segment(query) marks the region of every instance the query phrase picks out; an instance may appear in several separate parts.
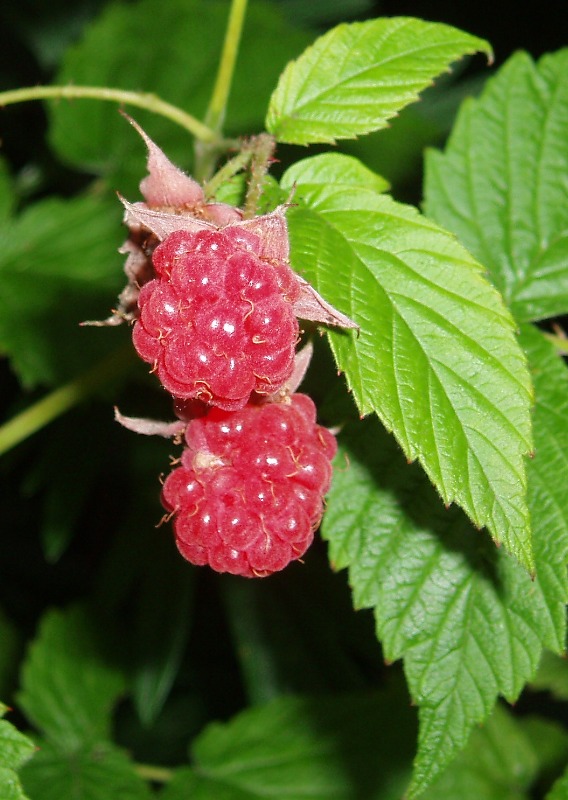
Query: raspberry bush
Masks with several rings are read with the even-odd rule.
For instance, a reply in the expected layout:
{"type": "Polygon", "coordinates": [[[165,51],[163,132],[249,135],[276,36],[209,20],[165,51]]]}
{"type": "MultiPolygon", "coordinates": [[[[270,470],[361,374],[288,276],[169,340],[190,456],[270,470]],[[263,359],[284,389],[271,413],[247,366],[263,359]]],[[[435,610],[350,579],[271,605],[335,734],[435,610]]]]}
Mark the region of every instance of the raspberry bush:
{"type": "Polygon", "coordinates": [[[0,566],[0,792],[2,800],[260,798],[480,800],[504,797],[558,800],[566,795],[568,749],[565,659],[568,537],[565,318],[568,305],[566,143],[568,52],[557,42],[547,53],[516,40],[508,59],[496,34],[494,59],[489,42],[444,22],[372,14],[367,0],[346,0],[339,20],[336,4],[267,0],[145,0],[78,3],[50,5],[48,25],[9,1],[2,30],[13,32],[6,86],[0,87],[0,333],[6,422],[0,426],[5,501],[0,566]]]}

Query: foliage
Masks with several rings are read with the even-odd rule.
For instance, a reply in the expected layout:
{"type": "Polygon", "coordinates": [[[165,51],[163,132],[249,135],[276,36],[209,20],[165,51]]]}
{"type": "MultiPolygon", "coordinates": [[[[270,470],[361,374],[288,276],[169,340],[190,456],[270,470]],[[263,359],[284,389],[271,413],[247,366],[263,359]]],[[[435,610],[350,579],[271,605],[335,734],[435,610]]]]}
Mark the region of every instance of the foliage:
{"type": "Polygon", "coordinates": [[[563,318],[568,312],[568,87],[568,49],[535,60],[519,51],[498,68],[480,67],[482,91],[462,104],[445,147],[426,152],[423,196],[404,203],[377,166],[373,143],[399,136],[388,177],[406,174],[425,143],[437,146],[445,111],[427,125],[414,103],[425,90],[425,108],[468,90],[447,74],[463,57],[491,58],[490,43],[449,25],[405,17],[375,18],[368,3],[223,2],[138,0],[134,3],[102,2],[90,20],[70,16],[58,39],[30,26],[25,38],[52,84],[0,93],[6,150],[0,165],[0,347],[7,384],[0,440],[2,478],[8,491],[0,543],[0,692],[16,713],[0,722],[0,794],[8,800],[134,798],[329,798],[473,800],[566,797],[568,665],[565,660],[568,532],[568,379],[563,318]],[[276,139],[278,161],[262,180],[259,212],[287,202],[291,266],[331,304],[357,322],[358,330],[324,329],[303,387],[318,403],[321,422],[339,431],[340,448],[319,538],[304,562],[264,580],[245,580],[192,568],[176,554],[167,522],[160,525],[158,474],[166,472],[173,445],[136,436],[114,425],[111,406],[149,417],[168,416],[167,399],[131,356],[127,326],[103,330],[78,323],[106,316],[122,284],[121,211],[116,192],[136,201],[144,168],[144,149],[115,107],[123,103],[173,161],[203,179],[216,200],[240,205],[247,190],[237,137],[265,130],[276,139]],[[23,157],[15,133],[23,108],[42,124],[29,127],[29,150],[23,157]],[[45,98],[45,109],[16,103],[45,98]]]}

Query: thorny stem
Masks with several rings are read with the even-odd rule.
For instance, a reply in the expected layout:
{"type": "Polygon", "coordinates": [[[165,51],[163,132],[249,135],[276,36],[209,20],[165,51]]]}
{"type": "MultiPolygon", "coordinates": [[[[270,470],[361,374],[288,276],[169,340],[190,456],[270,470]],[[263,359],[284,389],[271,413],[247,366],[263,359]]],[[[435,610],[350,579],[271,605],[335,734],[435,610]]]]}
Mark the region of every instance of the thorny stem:
{"type": "Polygon", "coordinates": [[[120,375],[133,360],[131,346],[116,351],[65,385],[55,390],[10,420],[0,427],[0,455],[4,453],[96,392],[101,386],[120,375]]]}
{"type": "Polygon", "coordinates": [[[230,92],[247,8],[248,0],[232,0],[225,37],[217,74],[209,106],[205,118],[205,125],[216,133],[216,140],[210,141],[203,140],[196,142],[195,153],[196,157],[194,173],[197,180],[204,181],[210,178],[214,170],[215,163],[222,149],[218,145],[222,139],[221,132],[224,120],[227,103],[230,92]]]}
{"type": "Polygon", "coordinates": [[[203,187],[205,195],[207,199],[214,198],[220,186],[221,186],[233,177],[239,172],[247,167],[252,157],[252,153],[249,149],[243,148],[240,152],[224,164],[215,174],[210,180],[205,183],[203,187]]]}
{"type": "Polygon", "coordinates": [[[207,143],[218,149],[224,144],[218,132],[177,107],[164,101],[155,94],[130,91],[105,87],[81,86],[68,85],[66,86],[44,86],[28,87],[4,92],[0,92],[0,107],[23,102],[42,99],[91,99],[121,103],[145,109],[169,119],[187,130],[199,140],[207,143]]]}
{"type": "Polygon", "coordinates": [[[253,143],[253,153],[250,170],[250,177],[244,207],[244,218],[253,218],[257,212],[259,201],[263,188],[263,182],[270,165],[272,161],[275,149],[275,141],[273,137],[266,132],[255,137],[253,143]]]}

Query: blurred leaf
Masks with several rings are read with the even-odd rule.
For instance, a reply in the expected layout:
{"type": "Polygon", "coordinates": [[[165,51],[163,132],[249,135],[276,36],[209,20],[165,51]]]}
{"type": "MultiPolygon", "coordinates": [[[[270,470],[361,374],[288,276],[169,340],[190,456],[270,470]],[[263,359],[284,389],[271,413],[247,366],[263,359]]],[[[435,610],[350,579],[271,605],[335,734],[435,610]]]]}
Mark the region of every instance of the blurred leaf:
{"type": "Polygon", "coordinates": [[[71,200],[50,199],[39,202],[0,227],[0,279],[3,285],[0,300],[0,350],[10,357],[13,368],[27,388],[41,383],[54,384],[85,370],[93,359],[101,357],[117,346],[116,333],[79,327],[79,323],[87,319],[101,319],[108,315],[124,279],[118,247],[125,234],[120,224],[121,214],[118,203],[112,205],[94,197],[84,197],[71,200]]]}
{"type": "Polygon", "coordinates": [[[71,4],[66,0],[49,0],[49,2],[38,2],[38,0],[19,0],[19,3],[10,3],[10,23],[33,52],[43,68],[50,69],[56,66],[64,51],[79,34],[98,6],[102,5],[103,0],[88,0],[71,4]]]}
{"type": "Polygon", "coordinates": [[[544,651],[539,666],[537,674],[530,683],[530,688],[539,691],[549,691],[556,699],[563,701],[568,701],[568,660],[565,655],[562,657],[549,651],[544,651]]]}
{"type": "Polygon", "coordinates": [[[161,795],[162,800],[205,800],[213,797],[220,800],[252,800],[256,798],[277,798],[281,800],[297,800],[302,797],[326,800],[399,800],[408,776],[408,761],[412,747],[413,725],[412,715],[398,691],[392,687],[389,696],[365,694],[312,699],[283,697],[264,706],[244,711],[228,723],[209,725],[192,746],[195,768],[180,769],[161,795]]]}
{"type": "Polygon", "coordinates": [[[523,730],[522,725],[498,705],[484,727],[474,731],[466,749],[435,784],[422,795],[423,800],[500,800],[529,800],[531,784],[538,773],[539,763],[529,738],[523,730]]]}
{"type": "MultiPolygon", "coordinates": [[[[18,701],[29,720],[41,730],[57,748],[71,754],[83,747],[110,737],[110,722],[111,709],[124,687],[124,679],[121,671],[101,655],[100,639],[103,632],[95,629],[93,620],[83,609],[75,607],[64,612],[55,610],[45,613],[37,636],[30,648],[22,670],[22,688],[18,696],[18,701]]],[[[67,796],[63,792],[59,798],[67,796]]]]}
{"type": "Polygon", "coordinates": [[[33,800],[97,800],[149,800],[153,796],[148,786],[136,773],[133,765],[125,754],[109,743],[97,743],[87,748],[81,748],[73,753],[60,749],[52,742],[39,740],[39,751],[34,758],[21,772],[22,784],[33,800]]]}
{"type": "Polygon", "coordinates": [[[325,299],[360,325],[360,335],[330,329],[328,335],[339,369],[344,371],[361,414],[376,411],[388,430],[392,430],[409,460],[418,459],[447,504],[458,501],[478,527],[486,525],[497,542],[502,542],[529,570],[533,567],[526,495],[525,456],[531,447],[530,419],[531,385],[523,354],[514,336],[512,320],[499,295],[481,274],[481,268],[451,236],[409,207],[359,185],[345,185],[347,173],[338,169],[335,179],[314,185],[312,159],[305,159],[286,172],[281,182],[285,189],[296,185],[296,206],[288,212],[292,262],[325,299]]]}
{"type": "Polygon", "coordinates": [[[143,573],[138,576],[137,607],[133,610],[134,638],[134,660],[133,689],[134,701],[140,720],[147,726],[154,722],[165,702],[177,675],[186,646],[192,623],[195,574],[180,557],[175,547],[160,547],[162,542],[154,532],[155,545],[146,553],[143,573]]]}
{"type": "Polygon", "coordinates": [[[313,547],[304,564],[291,565],[283,574],[273,575],[270,581],[244,581],[226,576],[220,581],[225,607],[250,704],[265,703],[282,694],[297,693],[323,694],[334,692],[360,691],[370,686],[370,674],[376,686],[384,670],[380,649],[373,640],[372,619],[364,615],[354,615],[344,576],[333,576],[325,558],[313,547]]]}
{"type": "Polygon", "coordinates": [[[568,797],[568,766],[564,773],[555,783],[551,790],[546,796],[545,800],[566,800],[568,797]]]}
{"type": "Polygon", "coordinates": [[[110,442],[107,435],[99,435],[112,424],[112,409],[108,408],[98,414],[96,409],[90,406],[85,409],[75,411],[52,424],[45,431],[36,453],[36,457],[23,483],[22,493],[27,501],[39,493],[41,508],[41,544],[46,560],[51,563],[57,562],[80,531],[77,524],[97,478],[102,476],[108,468],[110,442]]]}
{"type": "MultiPolygon", "coordinates": [[[[3,800],[27,800],[22,788],[16,771],[34,754],[35,746],[32,741],[22,734],[11,724],[0,718],[0,795],[3,800]]],[[[7,710],[6,706],[0,703],[0,717],[3,717],[7,710]]]]}
{"type": "MultiPolygon", "coordinates": [[[[135,3],[109,3],[100,18],[88,28],[84,40],[69,51],[55,83],[106,86],[153,93],[201,118],[205,113],[217,69],[230,3],[204,0],[142,0],[135,3]]],[[[137,191],[137,185],[145,172],[145,147],[137,135],[118,113],[116,105],[98,101],[74,101],[50,104],[51,141],[62,158],[80,168],[107,175],[112,187],[126,195],[137,191]]],[[[286,23],[272,4],[252,1],[248,12],[226,118],[228,131],[232,134],[251,133],[262,129],[263,116],[272,89],[284,65],[307,45],[310,36],[286,23]]],[[[175,163],[188,169],[192,162],[192,142],[187,132],[161,117],[133,108],[132,113],[175,163]]]]}
{"type": "Polygon", "coordinates": [[[0,157],[0,226],[9,220],[13,210],[16,201],[13,182],[10,175],[6,161],[0,157]]]}
{"type": "Polygon", "coordinates": [[[563,768],[568,758],[568,730],[559,723],[539,716],[517,717],[517,723],[529,740],[538,762],[540,776],[546,779],[551,771],[558,775],[558,770],[563,768]]]}
{"type": "Polygon", "coordinates": [[[566,192],[566,175],[568,171],[568,142],[565,134],[568,123],[568,85],[565,79],[568,68],[568,48],[542,58],[536,66],[527,54],[520,52],[514,55],[488,83],[480,99],[464,104],[444,153],[429,152],[426,163],[425,208],[428,215],[455,233],[488,270],[518,320],[535,320],[568,312],[568,204],[566,192]]]}
{"type": "Polygon", "coordinates": [[[445,509],[419,469],[407,464],[393,440],[372,420],[346,425],[341,435],[344,444],[336,464],[350,466],[336,470],[321,531],[330,544],[330,561],[337,570],[348,566],[355,607],[374,607],[378,636],[388,660],[403,658],[412,698],[419,707],[420,731],[412,794],[418,795],[465,745],[473,726],[488,717],[500,693],[513,702],[536,670],[543,646],[558,647],[565,621],[559,620],[557,609],[563,597],[563,587],[551,579],[542,561],[551,547],[556,556],[555,531],[538,528],[534,535],[537,578],[533,581],[520,565],[474,530],[457,508],[445,509]]]}
{"type": "Polygon", "coordinates": [[[428,86],[438,74],[448,69],[449,65],[466,54],[482,51],[490,55],[491,49],[487,42],[446,25],[401,16],[339,25],[318,39],[298,59],[287,66],[271,98],[266,121],[267,130],[282,142],[301,144],[316,142],[334,143],[337,139],[352,138],[385,127],[389,119],[408,104],[417,100],[420,92],[428,86]]]}

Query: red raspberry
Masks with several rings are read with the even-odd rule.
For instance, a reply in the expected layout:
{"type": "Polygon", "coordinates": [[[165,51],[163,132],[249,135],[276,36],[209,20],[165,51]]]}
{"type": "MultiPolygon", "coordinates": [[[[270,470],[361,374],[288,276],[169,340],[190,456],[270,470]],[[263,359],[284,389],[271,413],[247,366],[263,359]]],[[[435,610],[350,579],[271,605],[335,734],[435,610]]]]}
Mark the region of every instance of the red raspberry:
{"type": "Polygon", "coordinates": [[[225,410],[233,411],[244,407],[252,392],[272,394],[278,391],[292,374],[295,350],[299,330],[293,307],[299,291],[295,276],[286,263],[274,264],[261,258],[262,242],[256,234],[238,227],[230,227],[217,231],[173,232],[154,250],[153,263],[158,277],[142,286],[138,300],[139,316],[133,331],[133,341],[138,354],[153,366],[165,388],[176,398],[185,399],[197,398],[225,410]]]}
{"type": "Polygon", "coordinates": [[[323,497],[329,488],[332,470],[331,461],[336,451],[336,438],[326,429],[316,424],[315,406],[308,396],[295,394],[280,402],[250,403],[239,411],[229,412],[215,408],[188,423],[185,436],[187,445],[182,454],[181,463],[165,480],[162,491],[162,504],[174,517],[174,529],[177,545],[182,555],[194,565],[209,564],[214,570],[250,577],[263,577],[283,568],[291,561],[300,558],[310,545],[323,512],[323,497]]]}

